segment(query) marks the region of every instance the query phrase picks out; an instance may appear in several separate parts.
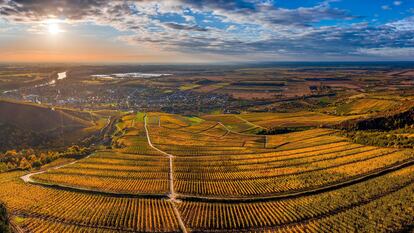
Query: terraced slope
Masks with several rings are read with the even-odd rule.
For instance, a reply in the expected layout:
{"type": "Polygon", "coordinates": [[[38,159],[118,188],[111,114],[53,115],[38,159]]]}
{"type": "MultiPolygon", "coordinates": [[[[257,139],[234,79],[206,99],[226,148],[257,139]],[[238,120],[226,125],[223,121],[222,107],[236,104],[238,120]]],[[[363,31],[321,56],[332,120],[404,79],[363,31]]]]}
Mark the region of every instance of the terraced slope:
{"type": "Polygon", "coordinates": [[[33,181],[26,183],[20,179],[22,172],[0,174],[0,201],[6,203],[12,215],[19,217],[19,227],[26,232],[121,232],[335,232],[389,232],[410,230],[410,226],[414,221],[414,154],[412,150],[400,150],[355,144],[335,135],[333,130],[317,129],[269,137],[234,132],[221,122],[192,120],[186,117],[167,114],[151,113],[126,116],[119,123],[113,149],[103,150],[77,162],[30,176],[33,181]]]}

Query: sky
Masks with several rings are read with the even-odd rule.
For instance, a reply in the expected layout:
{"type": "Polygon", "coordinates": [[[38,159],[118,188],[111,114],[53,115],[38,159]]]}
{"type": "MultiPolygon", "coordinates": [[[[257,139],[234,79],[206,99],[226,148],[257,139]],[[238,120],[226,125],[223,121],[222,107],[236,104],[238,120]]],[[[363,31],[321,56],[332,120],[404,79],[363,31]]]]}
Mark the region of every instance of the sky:
{"type": "Polygon", "coordinates": [[[414,61],[414,0],[237,0],[166,0],[160,1],[146,0],[126,1],[92,0],[0,0],[0,62],[81,62],[182,63],[288,61],[414,61]]]}

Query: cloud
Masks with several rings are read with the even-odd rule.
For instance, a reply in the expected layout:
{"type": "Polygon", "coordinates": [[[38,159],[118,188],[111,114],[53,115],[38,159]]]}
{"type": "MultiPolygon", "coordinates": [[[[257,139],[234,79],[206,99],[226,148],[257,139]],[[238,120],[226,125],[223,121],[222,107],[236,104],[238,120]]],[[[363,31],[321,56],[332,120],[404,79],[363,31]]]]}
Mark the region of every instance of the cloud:
{"type": "Polygon", "coordinates": [[[392,3],[396,6],[400,6],[402,3],[402,1],[395,1],[392,3]]]}
{"type": "Polygon", "coordinates": [[[186,22],[195,23],[196,21],[195,17],[191,15],[182,15],[182,16],[185,20],[186,22]]]}
{"type": "Polygon", "coordinates": [[[52,16],[57,17],[63,17],[74,20],[83,18],[87,15],[92,15],[98,12],[100,7],[108,3],[108,1],[100,0],[82,1],[78,1],[62,0],[63,1],[48,0],[37,1],[31,0],[17,0],[13,1],[9,0],[4,0],[0,2],[0,15],[10,20],[21,22],[38,21],[52,16]]]}
{"type": "Polygon", "coordinates": [[[369,55],[386,57],[390,57],[401,58],[401,57],[406,58],[413,57],[414,55],[414,47],[408,47],[404,48],[396,47],[385,47],[381,48],[362,48],[357,51],[361,54],[369,55]]]}
{"type": "Polygon", "coordinates": [[[384,10],[391,10],[391,7],[388,5],[383,5],[380,7],[384,10]]]}
{"type": "Polygon", "coordinates": [[[191,2],[192,6],[199,10],[210,10],[214,14],[223,17],[227,21],[232,22],[265,25],[269,27],[278,26],[310,26],[310,24],[323,20],[332,19],[341,19],[346,20],[356,18],[345,11],[330,7],[330,1],[326,1],[313,7],[301,7],[294,9],[290,9],[278,8],[268,2],[260,2],[260,4],[253,5],[245,2],[231,1],[208,1],[205,3],[202,1],[182,1],[185,2],[191,2]]]}
{"type": "MultiPolygon", "coordinates": [[[[47,19],[54,18],[75,24],[85,22],[112,27],[123,32],[119,40],[138,47],[155,48],[169,52],[229,55],[237,57],[259,55],[265,57],[277,56],[305,58],[316,58],[338,56],[387,56],[407,55],[411,53],[414,43],[412,36],[414,31],[414,17],[409,17],[384,24],[372,26],[367,23],[346,24],[345,22],[361,18],[346,11],[331,6],[333,1],[326,1],[310,7],[299,7],[290,9],[278,7],[278,1],[248,0],[235,1],[225,0],[211,0],[207,1],[191,0],[170,0],[161,2],[150,0],[122,1],[96,0],[46,0],[42,1],[28,0],[0,0],[0,17],[9,21],[33,25],[34,29],[47,19]],[[317,24],[325,20],[339,21],[342,25],[321,26],[317,24]]],[[[402,1],[394,1],[393,5],[401,5],[402,1]]],[[[387,4],[383,9],[391,9],[387,4]]]]}
{"type": "Polygon", "coordinates": [[[233,25],[229,25],[226,30],[229,31],[233,31],[237,29],[237,26],[233,25]]]}
{"type": "Polygon", "coordinates": [[[221,0],[211,0],[207,1],[191,0],[181,0],[177,2],[181,3],[200,10],[215,10],[230,11],[242,13],[252,13],[257,11],[257,5],[252,2],[248,1],[240,0],[241,1],[221,0]]]}
{"type": "Polygon", "coordinates": [[[399,20],[385,24],[385,26],[395,29],[397,31],[414,31],[414,16],[410,16],[412,17],[408,17],[401,20],[399,20]]]}
{"type": "Polygon", "coordinates": [[[165,27],[166,26],[170,28],[180,30],[185,30],[194,31],[205,32],[209,30],[206,28],[201,27],[197,25],[189,25],[173,23],[165,23],[165,27]]]}

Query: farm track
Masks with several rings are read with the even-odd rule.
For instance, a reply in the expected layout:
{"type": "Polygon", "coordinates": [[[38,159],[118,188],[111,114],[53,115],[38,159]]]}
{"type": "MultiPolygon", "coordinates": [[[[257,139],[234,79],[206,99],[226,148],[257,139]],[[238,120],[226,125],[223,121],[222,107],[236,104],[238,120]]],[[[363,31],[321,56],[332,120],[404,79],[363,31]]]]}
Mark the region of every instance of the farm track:
{"type": "MultiPolygon", "coordinates": [[[[195,134],[199,134],[207,131],[214,128],[218,125],[220,125],[218,123],[214,125],[202,130],[195,132],[191,132],[191,133],[195,134]]],[[[182,131],[186,132],[190,132],[189,131],[182,130],[182,131]]]]}
{"type": "Polygon", "coordinates": [[[179,225],[183,233],[187,233],[188,231],[183,221],[180,213],[175,203],[177,202],[176,197],[177,195],[174,190],[174,185],[173,162],[174,156],[163,151],[154,146],[151,141],[147,123],[147,115],[145,115],[144,118],[144,126],[148,143],[150,147],[167,156],[169,160],[169,180],[170,192],[168,196],[170,201],[171,201],[173,208],[175,214],[179,223],[179,225]]]}
{"type": "MultiPolygon", "coordinates": [[[[24,182],[29,183],[30,183],[34,184],[39,183],[31,178],[34,175],[42,174],[49,171],[56,170],[60,168],[67,167],[65,166],[76,164],[76,163],[81,160],[77,160],[63,165],[61,165],[54,167],[41,171],[30,173],[20,177],[24,182]]],[[[89,155],[84,158],[88,158],[92,155],[89,155]]]]}
{"type": "Polygon", "coordinates": [[[230,129],[221,122],[219,122],[217,123],[231,133],[233,133],[237,135],[244,136],[255,137],[259,138],[263,138],[266,136],[262,135],[255,135],[242,133],[234,131],[230,129]]]}
{"type": "MultiPolygon", "coordinates": [[[[204,143],[209,143],[213,140],[219,139],[221,137],[216,137],[218,138],[211,138],[211,139],[211,140],[204,139],[205,140],[201,139],[191,139],[195,142],[204,143]]],[[[213,146],[199,145],[202,147],[227,147],[223,145],[219,146],[213,146]]],[[[176,139],[176,138],[169,136],[163,136],[165,135],[162,136],[164,140],[166,139],[173,138],[171,139],[176,139]]],[[[170,145],[172,144],[164,143],[155,143],[158,145],[170,145]]],[[[185,140],[183,139],[182,139],[180,140],[185,140]]],[[[195,145],[193,146],[198,146],[196,145],[195,145]]]]}
{"type": "Polygon", "coordinates": [[[223,138],[224,138],[231,132],[227,130],[224,134],[219,137],[220,139],[223,138]]]}
{"type": "MultiPolygon", "coordinates": [[[[196,135],[197,134],[201,134],[206,132],[217,127],[218,126],[220,126],[226,130],[226,131],[223,135],[219,136],[206,135],[213,138],[217,138],[220,139],[226,137],[229,133],[233,133],[246,136],[247,135],[251,136],[253,135],[246,134],[242,134],[232,131],[225,126],[220,122],[217,122],[217,123],[204,129],[194,132],[189,131],[185,130],[184,131],[185,127],[175,129],[173,130],[178,130],[182,132],[196,135]]],[[[171,128],[167,128],[168,127],[162,126],[166,128],[171,130],[171,128]]]]}
{"type": "Polygon", "coordinates": [[[258,125],[243,118],[238,115],[234,115],[235,117],[243,121],[247,124],[254,126],[256,128],[268,129],[268,128],[258,125]]]}
{"type": "MultiPolygon", "coordinates": [[[[194,134],[201,134],[210,130],[218,126],[219,125],[218,123],[212,126],[207,127],[209,128],[204,129],[194,132],[189,131],[185,130],[183,130],[187,127],[177,128],[170,128],[163,126],[160,127],[167,129],[168,130],[174,130],[185,133],[194,134]]],[[[221,136],[205,135],[213,138],[221,138],[221,136]]]]}

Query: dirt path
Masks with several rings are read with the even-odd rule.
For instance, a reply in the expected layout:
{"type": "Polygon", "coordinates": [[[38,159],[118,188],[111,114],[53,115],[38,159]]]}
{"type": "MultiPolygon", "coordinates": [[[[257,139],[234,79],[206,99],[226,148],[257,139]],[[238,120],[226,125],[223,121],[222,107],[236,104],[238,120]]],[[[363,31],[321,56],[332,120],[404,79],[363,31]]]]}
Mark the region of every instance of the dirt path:
{"type": "Polygon", "coordinates": [[[221,122],[217,122],[220,126],[224,127],[228,132],[229,130],[229,133],[231,133],[243,136],[247,136],[262,137],[264,138],[265,135],[260,135],[250,134],[237,132],[230,129],[221,122]]]}
{"type": "Polygon", "coordinates": [[[265,130],[269,129],[268,128],[258,125],[243,118],[237,115],[234,115],[235,117],[243,121],[247,124],[251,125],[257,128],[267,129],[265,130]]]}
{"type": "Polygon", "coordinates": [[[180,213],[176,205],[178,201],[176,198],[177,195],[174,189],[174,185],[173,166],[173,162],[174,156],[166,152],[159,149],[152,144],[150,137],[149,131],[147,125],[147,115],[145,115],[144,118],[144,126],[148,143],[150,147],[163,154],[168,157],[169,161],[169,183],[170,193],[168,196],[173,205],[173,209],[177,217],[180,227],[183,232],[183,233],[187,233],[188,231],[183,221],[180,213]]]}
{"type": "MultiPolygon", "coordinates": [[[[24,182],[29,183],[35,183],[33,184],[39,183],[31,178],[34,175],[36,175],[44,173],[49,171],[54,170],[65,167],[66,166],[71,165],[76,163],[81,160],[77,160],[63,165],[61,165],[47,169],[41,171],[30,173],[20,177],[24,182]]],[[[90,157],[92,155],[88,155],[85,159],[90,157]]]]}

